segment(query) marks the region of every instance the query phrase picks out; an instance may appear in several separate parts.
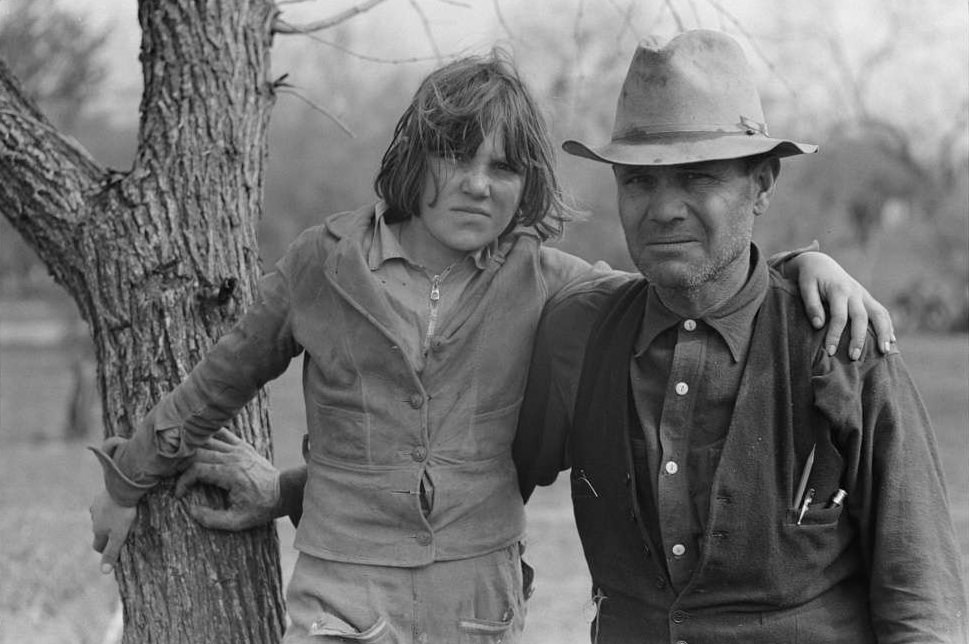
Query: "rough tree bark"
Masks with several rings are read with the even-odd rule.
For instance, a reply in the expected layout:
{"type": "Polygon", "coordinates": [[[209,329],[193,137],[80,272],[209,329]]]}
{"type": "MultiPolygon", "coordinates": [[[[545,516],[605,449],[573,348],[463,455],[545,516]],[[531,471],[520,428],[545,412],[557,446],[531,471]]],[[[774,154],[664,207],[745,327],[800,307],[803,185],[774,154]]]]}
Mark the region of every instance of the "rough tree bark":
{"type": "MultiPolygon", "coordinates": [[[[106,435],[127,435],[159,397],[176,385],[250,302],[259,272],[255,225],[260,215],[269,117],[274,92],[268,74],[274,4],[269,0],[139,0],[144,85],[137,156],[130,171],[121,173],[99,166],[78,144],[58,133],[24,94],[0,62],[0,211],[33,246],[57,281],[73,296],[94,337],[106,435]]],[[[237,535],[200,529],[165,487],[144,499],[117,572],[125,619],[124,642],[276,642],[281,635],[284,615],[276,533],[272,526],[237,535]]],[[[266,396],[262,393],[237,419],[235,429],[265,454],[271,450],[266,396]]]]}

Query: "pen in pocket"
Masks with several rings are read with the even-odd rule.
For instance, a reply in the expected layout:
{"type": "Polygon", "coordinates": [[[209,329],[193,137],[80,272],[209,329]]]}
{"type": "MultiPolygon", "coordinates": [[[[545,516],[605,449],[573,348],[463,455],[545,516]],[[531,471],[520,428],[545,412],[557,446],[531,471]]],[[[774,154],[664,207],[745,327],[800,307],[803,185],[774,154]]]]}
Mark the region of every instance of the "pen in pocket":
{"type": "Polygon", "coordinates": [[[841,506],[845,499],[847,495],[846,490],[839,488],[832,496],[828,503],[826,507],[828,508],[832,508],[841,506]]]}
{"type": "Polygon", "coordinates": [[[798,486],[795,494],[793,507],[797,509],[801,508],[804,500],[808,482],[815,459],[816,445],[814,445],[809,453],[802,471],[798,486]]]}

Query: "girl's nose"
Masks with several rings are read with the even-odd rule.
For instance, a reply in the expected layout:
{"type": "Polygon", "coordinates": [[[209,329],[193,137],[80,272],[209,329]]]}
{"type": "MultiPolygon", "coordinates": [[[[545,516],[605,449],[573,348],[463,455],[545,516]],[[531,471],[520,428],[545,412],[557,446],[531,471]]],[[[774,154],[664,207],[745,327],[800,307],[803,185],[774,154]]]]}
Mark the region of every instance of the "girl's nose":
{"type": "Polygon", "coordinates": [[[461,187],[464,192],[470,195],[480,197],[484,197],[488,195],[489,187],[489,179],[485,170],[479,167],[471,167],[464,170],[461,187]]]}

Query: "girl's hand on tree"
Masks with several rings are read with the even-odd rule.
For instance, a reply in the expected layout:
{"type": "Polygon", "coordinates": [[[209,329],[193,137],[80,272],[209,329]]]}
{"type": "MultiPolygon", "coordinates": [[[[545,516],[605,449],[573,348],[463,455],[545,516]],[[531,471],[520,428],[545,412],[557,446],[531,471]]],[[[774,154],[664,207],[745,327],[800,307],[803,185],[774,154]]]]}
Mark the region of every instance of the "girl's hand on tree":
{"type": "Polygon", "coordinates": [[[831,356],[836,352],[843,331],[850,317],[849,357],[853,360],[859,359],[866,339],[869,320],[874,328],[880,352],[889,353],[895,340],[890,314],[858,281],[853,278],[832,258],[820,252],[805,252],[787,261],[785,272],[796,272],[796,277],[807,314],[816,329],[824,327],[826,317],[823,302],[827,302],[830,315],[825,342],[825,351],[831,356]]]}
{"type": "Polygon", "coordinates": [[[101,572],[105,574],[112,572],[117,562],[121,548],[126,539],[136,515],[136,506],[128,507],[117,504],[106,490],[96,496],[89,510],[91,515],[93,535],[93,549],[102,554],[101,561],[101,572]]]}

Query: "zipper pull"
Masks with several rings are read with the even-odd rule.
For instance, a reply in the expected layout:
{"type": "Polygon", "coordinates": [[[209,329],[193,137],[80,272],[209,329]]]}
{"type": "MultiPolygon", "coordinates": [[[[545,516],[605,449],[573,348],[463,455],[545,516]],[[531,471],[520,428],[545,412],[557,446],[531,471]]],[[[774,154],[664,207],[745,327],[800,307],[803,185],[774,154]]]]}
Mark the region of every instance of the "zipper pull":
{"type": "Polygon", "coordinates": [[[441,276],[439,275],[432,278],[432,286],[430,294],[430,300],[434,302],[438,301],[440,298],[440,292],[439,288],[440,286],[441,276]]]}

